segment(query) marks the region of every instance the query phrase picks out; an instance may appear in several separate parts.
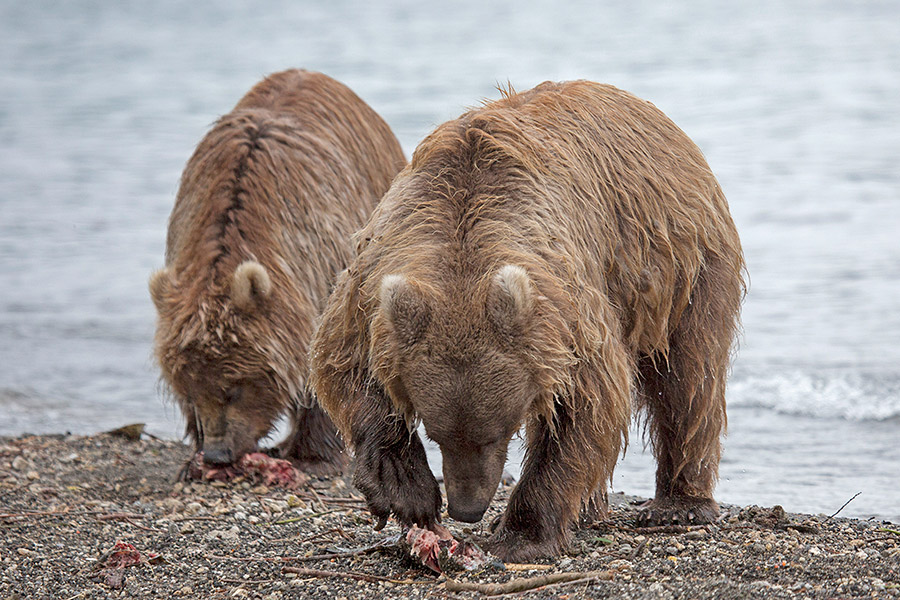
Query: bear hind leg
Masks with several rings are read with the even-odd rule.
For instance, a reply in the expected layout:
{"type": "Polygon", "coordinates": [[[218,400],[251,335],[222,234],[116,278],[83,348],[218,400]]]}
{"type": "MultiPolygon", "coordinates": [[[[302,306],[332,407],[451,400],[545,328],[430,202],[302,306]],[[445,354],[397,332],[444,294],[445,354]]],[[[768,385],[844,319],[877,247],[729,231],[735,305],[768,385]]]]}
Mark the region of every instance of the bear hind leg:
{"type": "Polygon", "coordinates": [[[732,342],[734,337],[741,294],[740,285],[729,285],[727,269],[716,270],[716,261],[711,261],[706,266],[693,291],[691,300],[671,338],[668,359],[643,357],[638,364],[642,400],[647,413],[647,424],[657,465],[655,498],[642,510],[638,518],[640,526],[713,522],[718,514],[718,507],[713,497],[721,451],[721,439],[726,427],[725,388],[732,342]]]}

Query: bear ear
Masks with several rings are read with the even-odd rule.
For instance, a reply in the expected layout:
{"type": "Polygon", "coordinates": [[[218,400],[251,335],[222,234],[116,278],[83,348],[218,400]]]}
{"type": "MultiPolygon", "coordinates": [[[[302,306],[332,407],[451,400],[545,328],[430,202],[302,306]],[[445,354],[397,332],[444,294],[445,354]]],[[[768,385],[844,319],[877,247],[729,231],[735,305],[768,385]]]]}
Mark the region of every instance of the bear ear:
{"type": "Polygon", "coordinates": [[[410,283],[404,275],[386,275],[382,279],[379,289],[379,309],[385,318],[392,326],[397,335],[404,344],[409,345],[414,344],[422,335],[430,321],[430,309],[423,294],[410,283]]]}
{"type": "Polygon", "coordinates": [[[254,309],[270,294],[272,285],[271,280],[265,268],[260,264],[254,261],[243,261],[236,269],[233,275],[231,287],[231,300],[240,309],[249,311],[254,309]]]}
{"type": "Polygon", "coordinates": [[[507,334],[521,333],[533,312],[534,294],[530,278],[524,268],[516,265],[506,265],[499,269],[492,280],[487,302],[488,317],[499,330],[507,334]]]}
{"type": "Polygon", "coordinates": [[[162,268],[152,273],[148,285],[151,297],[158,312],[162,313],[166,305],[166,299],[169,295],[173,285],[171,272],[166,268],[162,268]]]}

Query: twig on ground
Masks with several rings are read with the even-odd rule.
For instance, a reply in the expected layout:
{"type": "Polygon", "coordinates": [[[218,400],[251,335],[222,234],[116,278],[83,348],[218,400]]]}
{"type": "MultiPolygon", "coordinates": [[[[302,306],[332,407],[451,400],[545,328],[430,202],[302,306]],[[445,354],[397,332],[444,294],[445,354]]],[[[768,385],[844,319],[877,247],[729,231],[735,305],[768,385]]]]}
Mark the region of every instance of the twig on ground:
{"type": "Polygon", "coordinates": [[[576,585],[583,583],[588,583],[597,579],[596,577],[586,577],[584,578],[550,584],[540,587],[496,596],[492,596],[492,598],[502,598],[522,596],[534,592],[542,592],[547,590],[576,585]]]}
{"type": "Polygon", "coordinates": [[[268,505],[267,505],[259,495],[255,494],[254,495],[258,502],[264,510],[269,518],[270,520],[272,517],[272,512],[268,505]]]}
{"type": "Polygon", "coordinates": [[[292,567],[282,567],[282,573],[293,573],[303,577],[331,577],[355,579],[370,582],[388,582],[396,584],[434,584],[435,580],[399,580],[386,577],[351,571],[333,571],[292,567]]]}
{"type": "Polygon", "coordinates": [[[680,534],[697,529],[704,529],[704,526],[667,525],[663,525],[661,526],[633,527],[619,527],[619,529],[636,533],[647,534],[661,533],[666,534],[680,534]]]}
{"type": "Polygon", "coordinates": [[[298,539],[300,534],[289,537],[275,538],[270,538],[267,540],[271,543],[284,542],[290,541],[302,544],[330,534],[336,533],[345,540],[353,540],[354,538],[340,527],[336,527],[325,531],[320,532],[298,539]]]}
{"type": "Polygon", "coordinates": [[[548,570],[554,568],[555,565],[515,563],[505,563],[505,569],[509,571],[519,571],[542,570],[548,570]]]}
{"type": "Polygon", "coordinates": [[[328,560],[336,558],[341,558],[355,556],[370,553],[376,550],[398,543],[398,540],[393,540],[393,542],[388,542],[392,538],[387,538],[375,544],[361,548],[334,553],[329,553],[314,555],[303,557],[297,557],[285,558],[286,561],[299,562],[306,562],[320,560],[328,560]]]}
{"type": "Polygon", "coordinates": [[[240,579],[224,578],[220,580],[225,583],[240,584],[247,584],[260,585],[273,583],[275,581],[270,579],[266,580],[248,580],[240,579]]]}
{"type": "Polygon", "coordinates": [[[360,548],[340,552],[296,557],[234,557],[214,555],[210,555],[209,558],[220,560],[233,560],[249,562],[255,561],[278,562],[305,562],[319,560],[348,557],[369,553],[379,549],[393,546],[399,543],[399,534],[384,538],[373,544],[360,548]]]}
{"type": "Polygon", "coordinates": [[[315,501],[319,506],[319,510],[323,512],[329,510],[325,506],[314,487],[310,487],[309,489],[315,500],[315,501]]]}
{"type": "Polygon", "coordinates": [[[832,519],[838,514],[851,502],[863,492],[860,492],[862,491],[858,492],[854,495],[838,509],[835,513],[831,514],[828,518],[828,520],[832,519]]]}
{"type": "Polygon", "coordinates": [[[323,503],[334,504],[356,504],[365,505],[365,499],[349,498],[342,498],[328,497],[319,495],[318,500],[323,503]]]}
{"type": "Polygon", "coordinates": [[[334,513],[347,511],[347,508],[339,508],[335,509],[327,510],[321,512],[304,515],[298,517],[270,522],[273,524],[277,524],[277,525],[294,523],[302,521],[306,519],[315,518],[334,513]]]}
{"type": "Polygon", "coordinates": [[[98,515],[97,519],[102,521],[109,520],[119,520],[138,519],[142,519],[149,518],[149,515],[134,513],[117,512],[119,513],[111,513],[98,515]]]}
{"type": "Polygon", "coordinates": [[[627,560],[634,561],[637,557],[643,550],[646,546],[649,540],[647,539],[642,540],[628,556],[627,560]]]}
{"type": "Polygon", "coordinates": [[[508,595],[526,591],[531,591],[551,585],[563,583],[572,583],[578,581],[586,581],[595,579],[612,580],[614,576],[614,571],[606,570],[604,571],[574,572],[556,573],[529,578],[515,579],[505,583],[479,583],[459,581],[448,578],[445,584],[445,589],[454,592],[478,592],[488,596],[497,596],[508,595]]]}

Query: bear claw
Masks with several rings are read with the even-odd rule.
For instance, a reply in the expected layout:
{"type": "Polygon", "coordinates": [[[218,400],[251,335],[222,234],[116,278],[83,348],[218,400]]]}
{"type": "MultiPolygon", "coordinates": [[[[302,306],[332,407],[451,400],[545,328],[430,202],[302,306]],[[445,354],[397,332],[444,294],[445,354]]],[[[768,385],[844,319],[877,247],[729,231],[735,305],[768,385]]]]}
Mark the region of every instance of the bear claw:
{"type": "Polygon", "coordinates": [[[658,501],[653,499],[639,513],[636,518],[636,526],[645,527],[679,525],[699,525],[714,522],[718,515],[718,505],[711,499],[662,498],[658,501]]]}

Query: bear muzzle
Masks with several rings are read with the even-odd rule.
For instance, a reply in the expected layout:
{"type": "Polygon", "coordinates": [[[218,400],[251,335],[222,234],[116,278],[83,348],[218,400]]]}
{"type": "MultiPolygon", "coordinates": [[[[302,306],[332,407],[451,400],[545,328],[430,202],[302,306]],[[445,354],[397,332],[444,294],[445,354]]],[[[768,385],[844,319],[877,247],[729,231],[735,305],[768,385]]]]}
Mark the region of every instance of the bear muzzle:
{"type": "Polygon", "coordinates": [[[218,440],[204,440],[202,450],[204,462],[209,465],[220,465],[231,464],[234,460],[234,454],[232,450],[224,439],[218,440]]]}
{"type": "Polygon", "coordinates": [[[466,505],[460,506],[453,503],[448,500],[448,513],[450,517],[458,521],[469,523],[475,523],[481,520],[488,507],[490,502],[482,505],[466,505]]]}

